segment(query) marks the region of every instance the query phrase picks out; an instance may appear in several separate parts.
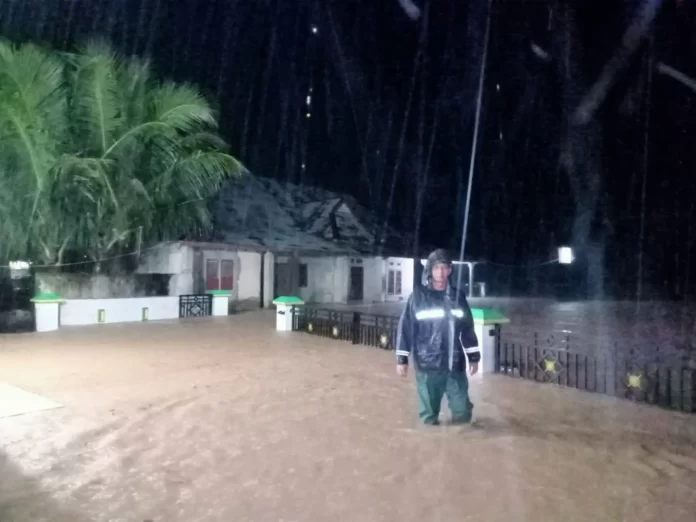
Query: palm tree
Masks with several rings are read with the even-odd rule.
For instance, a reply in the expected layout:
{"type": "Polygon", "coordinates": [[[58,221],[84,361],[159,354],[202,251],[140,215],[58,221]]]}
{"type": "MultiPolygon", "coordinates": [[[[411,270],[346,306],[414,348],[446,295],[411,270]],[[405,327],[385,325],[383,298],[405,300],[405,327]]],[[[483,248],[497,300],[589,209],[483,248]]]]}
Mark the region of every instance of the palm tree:
{"type": "Polygon", "coordinates": [[[148,62],[118,57],[105,43],[93,41],[77,53],[61,55],[29,44],[16,47],[0,42],[0,191],[0,218],[10,218],[0,235],[0,254],[32,255],[44,263],[60,263],[66,253],[79,254],[99,263],[113,253],[132,249],[137,239],[150,243],[210,232],[212,221],[209,202],[226,179],[243,171],[239,162],[225,152],[226,146],[216,132],[217,124],[212,108],[193,87],[154,80],[148,62]]]}
{"type": "MultiPolygon", "coordinates": [[[[14,48],[4,42],[0,42],[0,213],[2,224],[0,235],[0,246],[3,258],[13,255],[22,256],[27,254],[32,231],[52,222],[41,202],[42,195],[51,187],[51,172],[60,160],[61,139],[67,127],[66,121],[64,70],[61,58],[30,45],[14,48]]],[[[41,251],[40,258],[53,257],[55,239],[47,236],[36,240],[32,246],[41,251]]]]}

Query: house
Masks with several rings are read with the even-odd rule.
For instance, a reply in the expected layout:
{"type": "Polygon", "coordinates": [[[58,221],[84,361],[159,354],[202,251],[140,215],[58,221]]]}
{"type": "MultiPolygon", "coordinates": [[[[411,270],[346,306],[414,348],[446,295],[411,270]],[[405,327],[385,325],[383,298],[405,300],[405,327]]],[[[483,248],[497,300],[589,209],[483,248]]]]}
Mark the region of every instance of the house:
{"type": "Polygon", "coordinates": [[[414,259],[384,254],[400,239],[392,230],[386,236],[380,253],[375,246],[376,232],[379,228],[377,220],[351,197],[316,188],[284,183],[247,174],[228,183],[220,193],[217,211],[217,240],[208,242],[182,241],[156,247],[143,253],[139,271],[147,273],[166,273],[172,275],[169,292],[173,295],[200,293],[206,290],[223,289],[232,291],[231,300],[242,306],[269,306],[274,297],[281,295],[297,295],[309,303],[369,303],[405,300],[412,291],[414,278],[414,259]]]}

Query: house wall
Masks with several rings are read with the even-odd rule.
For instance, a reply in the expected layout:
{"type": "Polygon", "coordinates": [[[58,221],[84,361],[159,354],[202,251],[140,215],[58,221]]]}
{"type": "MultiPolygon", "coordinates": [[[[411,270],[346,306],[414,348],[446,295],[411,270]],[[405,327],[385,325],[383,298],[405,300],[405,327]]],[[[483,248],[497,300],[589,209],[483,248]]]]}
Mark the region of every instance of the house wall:
{"type": "Polygon", "coordinates": [[[384,259],[380,257],[373,257],[369,258],[362,258],[362,265],[364,269],[363,301],[366,303],[378,303],[384,301],[383,283],[384,273],[384,259]]]}
{"type": "Polygon", "coordinates": [[[262,254],[253,252],[239,252],[238,267],[236,271],[237,276],[236,283],[238,290],[237,297],[240,301],[250,299],[258,301],[260,297],[261,285],[260,276],[261,272],[262,254]]]}
{"type": "Polygon", "coordinates": [[[307,286],[300,289],[300,296],[305,302],[320,303],[347,303],[350,268],[349,257],[300,257],[300,264],[307,264],[307,286]]]}
{"type": "Polygon", "coordinates": [[[172,275],[169,286],[169,296],[194,294],[194,253],[191,247],[177,243],[158,246],[143,253],[137,272],[142,273],[163,273],[172,275]]]}
{"type": "Polygon", "coordinates": [[[203,257],[202,268],[204,272],[207,260],[211,259],[218,260],[232,260],[234,264],[234,282],[230,297],[230,301],[241,303],[250,308],[255,308],[259,306],[260,293],[261,289],[261,268],[262,256],[260,253],[252,252],[228,251],[224,250],[202,250],[203,257]]]}
{"type": "Polygon", "coordinates": [[[254,252],[242,252],[219,249],[195,249],[190,246],[177,243],[154,248],[150,250],[142,256],[141,263],[138,269],[139,273],[165,273],[172,274],[169,295],[175,296],[205,292],[205,268],[207,259],[222,260],[232,260],[234,264],[234,287],[231,293],[230,301],[249,301],[258,304],[260,296],[261,285],[260,276],[262,254],[254,252]]]}
{"type": "MultiPolygon", "coordinates": [[[[368,304],[383,302],[398,302],[406,300],[413,290],[414,262],[412,258],[400,258],[364,257],[359,259],[356,266],[362,266],[364,275],[363,284],[363,302],[368,304]],[[389,268],[401,271],[401,292],[397,295],[387,295],[387,286],[386,279],[389,268]]],[[[307,286],[300,289],[300,296],[306,303],[347,303],[349,295],[351,257],[300,257],[300,264],[307,264],[307,286]]]]}

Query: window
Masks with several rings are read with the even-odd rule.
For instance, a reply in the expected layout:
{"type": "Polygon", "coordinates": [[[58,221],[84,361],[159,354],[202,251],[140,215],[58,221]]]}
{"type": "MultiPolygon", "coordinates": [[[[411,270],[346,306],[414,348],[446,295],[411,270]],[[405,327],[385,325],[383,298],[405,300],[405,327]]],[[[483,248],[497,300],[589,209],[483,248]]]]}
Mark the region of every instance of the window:
{"type": "Polygon", "coordinates": [[[399,270],[394,270],[390,269],[388,272],[387,285],[387,295],[401,295],[402,291],[402,272],[399,270]]]}
{"type": "Polygon", "coordinates": [[[219,261],[215,260],[207,259],[206,262],[206,272],[205,270],[206,287],[205,285],[206,290],[219,290],[219,261]]]}
{"type": "Polygon", "coordinates": [[[206,290],[232,290],[234,285],[234,262],[231,260],[225,260],[207,259],[205,272],[206,290]]]}
{"type": "Polygon", "coordinates": [[[307,264],[299,264],[298,286],[301,288],[306,288],[308,285],[308,268],[307,264]]]}
{"type": "Polygon", "coordinates": [[[220,260],[220,290],[227,290],[231,291],[233,289],[234,281],[234,262],[231,260],[220,260]]]}

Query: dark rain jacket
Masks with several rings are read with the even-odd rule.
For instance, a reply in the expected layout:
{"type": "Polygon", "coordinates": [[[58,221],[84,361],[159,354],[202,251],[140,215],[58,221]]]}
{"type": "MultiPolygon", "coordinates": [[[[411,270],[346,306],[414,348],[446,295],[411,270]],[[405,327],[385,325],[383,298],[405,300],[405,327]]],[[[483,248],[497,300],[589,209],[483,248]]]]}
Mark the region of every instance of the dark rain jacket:
{"type": "Polygon", "coordinates": [[[472,363],[477,363],[481,360],[477,337],[475,333],[472,314],[465,296],[448,285],[444,292],[433,290],[428,281],[427,285],[417,285],[410,297],[400,319],[397,335],[396,352],[398,364],[409,364],[409,358],[413,358],[416,369],[424,373],[453,371],[458,372],[464,371],[466,358],[472,363]]]}

